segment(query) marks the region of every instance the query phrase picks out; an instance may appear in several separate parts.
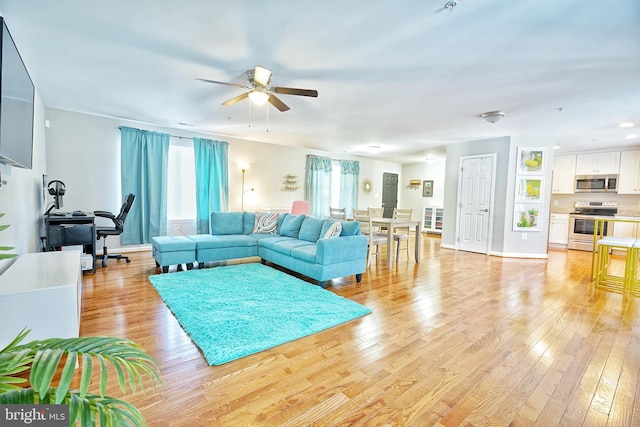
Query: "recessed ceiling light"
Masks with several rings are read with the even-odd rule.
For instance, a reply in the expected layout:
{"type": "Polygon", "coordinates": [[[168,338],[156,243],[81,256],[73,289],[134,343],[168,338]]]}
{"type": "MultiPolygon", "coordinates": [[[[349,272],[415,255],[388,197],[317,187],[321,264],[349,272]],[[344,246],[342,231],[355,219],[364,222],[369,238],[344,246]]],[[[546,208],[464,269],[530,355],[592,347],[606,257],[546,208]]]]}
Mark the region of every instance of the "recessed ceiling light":
{"type": "Polygon", "coordinates": [[[625,137],[628,139],[634,139],[639,137],[639,135],[637,134],[630,134],[625,137]]]}
{"type": "Polygon", "coordinates": [[[620,129],[621,128],[629,128],[634,126],[634,123],[630,122],[623,122],[619,124],[620,129]]]}

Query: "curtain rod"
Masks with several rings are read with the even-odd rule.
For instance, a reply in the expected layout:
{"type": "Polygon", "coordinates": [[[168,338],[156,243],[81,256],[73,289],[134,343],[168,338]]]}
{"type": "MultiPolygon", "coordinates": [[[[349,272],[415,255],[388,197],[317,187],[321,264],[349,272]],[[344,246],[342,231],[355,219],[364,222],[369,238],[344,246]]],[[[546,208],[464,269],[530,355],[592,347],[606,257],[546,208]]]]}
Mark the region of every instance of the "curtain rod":
{"type": "MultiPolygon", "coordinates": [[[[193,140],[194,137],[189,137],[177,135],[169,134],[170,138],[189,139],[193,140]]],[[[151,131],[152,132],[162,133],[166,133],[167,132],[151,131]]],[[[119,126],[118,129],[122,130],[122,126],[119,126]]],[[[137,130],[141,130],[145,131],[147,130],[139,129],[137,130]]],[[[134,128],[132,129],[136,129],[138,128],[134,128]]]]}
{"type": "Polygon", "coordinates": [[[311,154],[307,154],[307,157],[310,156],[320,157],[327,158],[332,161],[347,161],[358,162],[359,164],[359,160],[354,160],[338,159],[326,156],[323,156],[311,154]]]}

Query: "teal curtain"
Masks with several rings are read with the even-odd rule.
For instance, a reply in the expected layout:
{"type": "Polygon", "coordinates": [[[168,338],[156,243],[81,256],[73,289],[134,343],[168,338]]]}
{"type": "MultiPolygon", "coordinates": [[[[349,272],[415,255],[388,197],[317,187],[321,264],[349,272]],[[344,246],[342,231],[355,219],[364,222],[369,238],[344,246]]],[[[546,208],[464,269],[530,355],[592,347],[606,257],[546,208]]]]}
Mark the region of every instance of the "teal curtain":
{"type": "Polygon", "coordinates": [[[340,177],[340,207],[345,207],[347,216],[351,218],[353,213],[353,209],[357,207],[357,200],[359,176],[359,161],[353,161],[341,160],[340,163],[341,172],[340,177]]]}
{"type": "Polygon", "coordinates": [[[330,158],[312,155],[307,155],[306,164],[306,172],[305,199],[310,201],[310,215],[318,217],[323,217],[328,216],[329,212],[331,198],[330,194],[331,186],[332,161],[330,158]]]}
{"type": "Polygon", "coordinates": [[[228,143],[223,141],[216,141],[207,139],[193,138],[194,144],[194,151],[196,179],[196,207],[197,215],[196,219],[197,233],[202,234],[210,234],[210,214],[214,211],[228,211],[228,143]]]}
{"type": "Polygon", "coordinates": [[[149,243],[152,236],[165,236],[167,232],[167,177],[170,134],[149,131],[125,127],[121,127],[121,186],[122,194],[134,193],[135,201],[129,213],[121,238],[122,245],[149,243]]]}

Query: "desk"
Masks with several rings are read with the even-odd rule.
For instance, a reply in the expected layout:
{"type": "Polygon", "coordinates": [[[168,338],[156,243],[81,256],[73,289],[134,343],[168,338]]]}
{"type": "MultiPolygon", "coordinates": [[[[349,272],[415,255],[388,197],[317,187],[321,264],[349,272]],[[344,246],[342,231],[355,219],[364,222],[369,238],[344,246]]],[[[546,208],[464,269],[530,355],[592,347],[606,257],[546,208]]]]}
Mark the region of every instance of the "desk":
{"type": "Polygon", "coordinates": [[[389,269],[393,268],[395,261],[395,257],[392,253],[393,243],[393,231],[395,227],[415,227],[415,246],[414,250],[416,263],[420,263],[421,251],[421,221],[417,220],[407,220],[377,217],[372,217],[371,220],[373,225],[387,228],[387,266],[389,269]]]}
{"type": "Polygon", "coordinates": [[[60,247],[67,246],[82,245],[83,252],[92,256],[92,269],[95,274],[96,268],[96,236],[95,217],[92,213],[84,216],[74,216],[70,214],[64,215],[45,215],[46,251],[57,251],[60,247]]]}

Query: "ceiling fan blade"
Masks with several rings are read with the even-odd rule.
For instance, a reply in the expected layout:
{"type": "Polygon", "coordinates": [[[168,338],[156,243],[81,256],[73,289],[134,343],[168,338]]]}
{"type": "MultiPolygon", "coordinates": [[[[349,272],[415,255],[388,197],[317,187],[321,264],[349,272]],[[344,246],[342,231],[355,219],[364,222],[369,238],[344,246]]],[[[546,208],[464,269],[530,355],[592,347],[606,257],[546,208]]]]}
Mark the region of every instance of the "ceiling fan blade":
{"type": "Polygon", "coordinates": [[[318,97],[318,91],[316,90],[302,89],[282,87],[273,87],[269,89],[277,93],[282,94],[293,95],[313,97],[318,97]]]}
{"type": "Polygon", "coordinates": [[[248,86],[240,84],[210,80],[208,79],[196,78],[197,81],[208,83],[225,85],[230,86],[238,87],[246,89],[250,89],[248,86]]]}
{"type": "Polygon", "coordinates": [[[223,106],[227,106],[232,105],[242,100],[246,99],[249,95],[248,93],[244,93],[242,94],[237,96],[227,101],[222,103],[223,106]]]}
{"type": "Polygon", "coordinates": [[[274,95],[270,94],[268,101],[273,105],[280,111],[283,112],[289,110],[290,108],[274,95]]]}
{"type": "Polygon", "coordinates": [[[254,82],[264,87],[268,85],[270,81],[271,77],[271,71],[263,67],[257,65],[255,66],[254,75],[254,82]]]}

